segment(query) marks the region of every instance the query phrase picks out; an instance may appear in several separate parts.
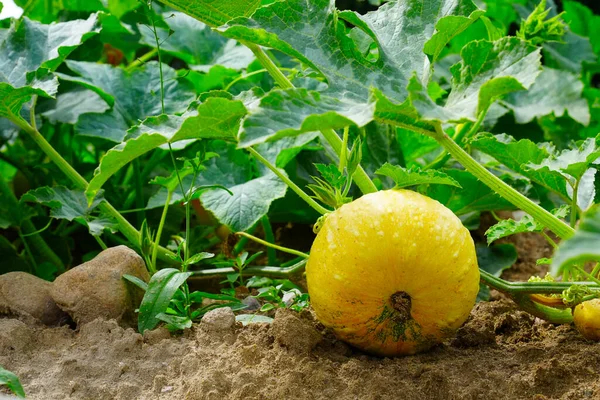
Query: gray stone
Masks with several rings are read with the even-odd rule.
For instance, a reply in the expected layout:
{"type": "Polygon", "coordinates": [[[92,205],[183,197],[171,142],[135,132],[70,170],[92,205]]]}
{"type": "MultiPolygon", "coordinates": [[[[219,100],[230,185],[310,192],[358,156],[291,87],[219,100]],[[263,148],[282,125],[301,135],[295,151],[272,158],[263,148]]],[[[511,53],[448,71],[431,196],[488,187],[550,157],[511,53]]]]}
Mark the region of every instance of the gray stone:
{"type": "Polygon", "coordinates": [[[39,278],[33,275],[23,272],[11,272],[6,274],[0,275],[0,314],[14,315],[26,321],[33,321],[40,322],[49,326],[58,326],[68,321],[68,315],[59,308],[51,296],[52,283],[39,278]]]}
{"type": "Polygon", "coordinates": [[[224,307],[212,310],[205,314],[202,319],[200,325],[203,330],[210,332],[226,331],[232,329],[236,322],[235,315],[230,307],[224,307]]]}
{"type": "Polygon", "coordinates": [[[143,294],[141,290],[126,282],[121,278],[126,274],[135,276],[147,282],[150,278],[143,259],[134,251],[125,246],[117,246],[104,251],[90,261],[76,267],[59,276],[54,283],[51,292],[53,299],[60,308],[70,314],[74,321],[79,325],[93,321],[98,318],[109,320],[114,319],[124,326],[136,326],[136,319],[135,310],[140,304],[143,294]]]}

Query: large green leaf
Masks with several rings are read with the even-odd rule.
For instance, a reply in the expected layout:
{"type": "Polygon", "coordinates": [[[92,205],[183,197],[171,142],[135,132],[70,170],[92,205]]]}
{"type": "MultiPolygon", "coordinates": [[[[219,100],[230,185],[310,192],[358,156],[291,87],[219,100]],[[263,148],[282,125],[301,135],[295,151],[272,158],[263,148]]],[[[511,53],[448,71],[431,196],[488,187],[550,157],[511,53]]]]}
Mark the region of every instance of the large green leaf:
{"type": "MultiPolygon", "coordinates": [[[[156,116],[162,114],[161,97],[161,80],[158,62],[148,62],[142,67],[129,72],[121,68],[116,68],[109,65],[87,62],[67,61],[66,65],[80,77],[63,74],[58,74],[61,79],[78,83],[96,92],[113,108],[109,111],[102,114],[89,113],[80,116],[75,128],[79,134],[99,137],[120,143],[124,139],[129,128],[150,116],[156,116]]],[[[170,114],[183,113],[194,99],[194,94],[190,87],[177,79],[177,71],[163,64],[164,100],[165,113],[170,114]]]]}
{"type": "Polygon", "coordinates": [[[75,124],[78,120],[80,115],[87,113],[103,113],[111,107],[96,93],[86,89],[79,89],[60,94],[57,97],[53,107],[41,113],[44,117],[48,118],[51,123],[55,124],[58,122],[69,124],[75,124]]]}
{"type": "Polygon", "coordinates": [[[108,179],[115,173],[134,159],[150,151],[166,144],[183,140],[204,138],[215,139],[235,140],[241,118],[246,114],[246,110],[242,102],[215,97],[208,99],[197,107],[196,111],[187,113],[182,116],[171,116],[163,115],[146,119],[143,123],[131,129],[128,133],[125,141],[119,144],[107,152],[103,157],[90,182],[86,191],[87,199],[92,199],[108,179]]]}
{"type": "Polygon", "coordinates": [[[413,106],[417,108],[422,117],[430,120],[447,121],[475,120],[481,112],[485,112],[494,101],[509,93],[529,88],[534,82],[539,73],[541,64],[539,49],[532,46],[527,42],[513,37],[506,37],[494,42],[484,41],[475,41],[468,44],[461,51],[462,61],[451,68],[452,78],[452,89],[444,106],[437,105],[430,97],[426,88],[418,79],[413,78],[409,87],[413,106]]]}
{"type": "Polygon", "coordinates": [[[159,271],[152,276],[139,309],[138,328],[139,332],[142,333],[147,330],[154,329],[160,321],[156,316],[166,311],[175,293],[178,289],[192,274],[191,272],[180,272],[179,270],[171,268],[167,268],[159,271]]]}
{"type": "Polygon", "coordinates": [[[119,227],[114,218],[102,214],[98,215],[94,215],[98,205],[104,200],[102,193],[98,193],[89,206],[85,195],[83,191],[69,189],[63,186],[51,187],[44,186],[28,192],[22,197],[22,201],[34,201],[49,207],[50,209],[50,217],[58,219],[64,219],[70,221],[76,221],[87,227],[92,235],[97,236],[101,235],[106,228],[114,232],[119,227]]]}
{"type": "Polygon", "coordinates": [[[98,32],[97,17],[94,13],[86,20],[76,20],[67,22],[44,25],[25,18],[19,23],[14,23],[0,47],[0,117],[18,116],[22,106],[34,95],[52,97],[56,94],[58,83],[54,77],[46,71],[54,71],[65,59],[70,53],[90,37],[98,32]]]}
{"type": "MultiPolygon", "coordinates": [[[[239,69],[246,68],[255,57],[246,46],[237,45],[235,41],[230,40],[215,32],[207,25],[181,12],[170,12],[161,14],[169,29],[157,27],[156,31],[159,41],[161,51],[171,54],[183,60],[190,66],[198,66],[220,65],[228,68],[239,69]]],[[[141,42],[152,47],[156,47],[156,41],[153,30],[149,26],[139,24],[138,28],[142,36],[141,42]]]]}
{"type": "Polygon", "coordinates": [[[277,49],[298,59],[321,74],[329,86],[322,94],[301,89],[269,94],[245,121],[241,145],[249,145],[273,137],[307,131],[318,125],[323,129],[336,128],[343,124],[354,123],[361,126],[373,119],[373,100],[370,89],[374,87],[399,103],[407,99],[406,87],[413,71],[426,80],[430,73],[430,58],[422,51],[425,45],[433,58],[449,40],[479,16],[480,12],[471,1],[417,0],[387,3],[375,11],[362,16],[349,12],[337,12],[333,0],[292,0],[274,3],[256,10],[252,17],[233,20],[220,30],[228,37],[277,49]],[[361,47],[349,35],[351,31],[345,24],[350,24],[370,37],[378,47],[378,59],[374,62],[362,56],[361,47]],[[273,124],[275,129],[264,126],[273,124]]]}
{"type": "Polygon", "coordinates": [[[101,194],[97,196],[89,207],[85,196],[83,192],[79,190],[72,190],[63,186],[51,187],[46,186],[27,192],[23,197],[23,201],[35,201],[51,208],[51,217],[71,221],[78,217],[84,217],[90,214],[104,198],[101,194]]]}
{"type": "Polygon", "coordinates": [[[251,15],[257,7],[261,4],[261,0],[237,0],[233,1],[229,0],[162,0],[161,2],[185,13],[213,27],[222,25],[237,17],[251,15]]]}
{"type": "Polygon", "coordinates": [[[594,51],[598,55],[600,55],[600,15],[594,15],[592,11],[582,4],[576,1],[564,1],[563,6],[565,13],[564,20],[568,22],[570,29],[575,33],[589,38],[594,51]]]}
{"type": "Polygon", "coordinates": [[[560,275],[565,267],[575,264],[581,264],[587,261],[600,261],[600,246],[597,244],[600,243],[600,208],[596,207],[586,213],[574,235],[569,239],[562,242],[554,256],[552,264],[550,269],[550,273],[556,276],[560,275]]]}
{"type": "Polygon", "coordinates": [[[490,155],[507,167],[541,185],[550,190],[562,195],[564,199],[569,199],[566,189],[566,184],[563,178],[527,167],[528,164],[539,164],[549,157],[555,151],[548,143],[537,144],[528,139],[524,139],[517,141],[510,136],[505,134],[495,135],[487,134],[478,134],[470,143],[476,149],[490,155]]]}
{"type": "MultiPolygon", "coordinates": [[[[200,200],[205,208],[209,211],[222,223],[227,225],[235,231],[243,231],[248,229],[267,213],[273,201],[284,196],[288,186],[271,172],[259,167],[253,159],[243,150],[236,149],[235,145],[215,140],[208,148],[221,156],[210,159],[206,164],[206,170],[201,172],[194,183],[196,187],[204,186],[219,185],[228,189],[233,194],[221,189],[211,189],[201,193],[200,200]]],[[[156,194],[149,199],[148,208],[162,207],[166,200],[167,190],[163,188],[156,194]]],[[[183,197],[179,189],[173,193],[171,203],[181,201],[183,197]]],[[[192,176],[188,176],[183,181],[185,189],[192,185],[192,176]]],[[[277,157],[276,153],[265,154],[273,163],[277,157]]]]}
{"type": "Polygon", "coordinates": [[[16,5],[24,9],[25,16],[33,20],[48,24],[57,20],[60,13],[73,12],[80,13],[101,11],[105,11],[105,8],[100,0],[55,0],[51,1],[43,0],[15,0],[16,5]]]}
{"type": "Polygon", "coordinates": [[[574,119],[584,125],[590,123],[590,114],[587,101],[582,97],[583,85],[578,76],[570,72],[548,68],[544,68],[529,90],[510,94],[502,103],[514,111],[517,123],[527,123],[535,118],[544,116],[552,113],[556,116],[561,116],[566,112],[574,119]]]}
{"type": "Polygon", "coordinates": [[[595,138],[588,138],[579,144],[576,148],[564,150],[558,154],[553,155],[539,163],[531,162],[526,167],[542,173],[554,174],[558,177],[572,177],[575,181],[579,180],[592,164],[597,164],[597,160],[600,156],[600,135],[595,138]]]}

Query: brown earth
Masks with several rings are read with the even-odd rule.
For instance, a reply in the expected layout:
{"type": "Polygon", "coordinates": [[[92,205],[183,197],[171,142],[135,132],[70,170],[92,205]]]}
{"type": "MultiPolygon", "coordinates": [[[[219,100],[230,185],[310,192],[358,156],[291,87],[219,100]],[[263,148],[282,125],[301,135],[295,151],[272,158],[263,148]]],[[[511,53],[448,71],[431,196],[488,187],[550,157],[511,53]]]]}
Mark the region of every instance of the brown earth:
{"type": "Polygon", "coordinates": [[[587,342],[570,326],[550,326],[516,309],[506,300],[478,304],[455,339],[424,354],[393,359],[383,359],[365,355],[337,341],[328,332],[310,353],[282,345],[296,337],[324,333],[319,324],[306,317],[302,328],[291,322],[287,331],[280,325],[277,333],[268,325],[237,327],[234,332],[214,334],[195,328],[182,337],[172,338],[160,330],[144,338],[131,329],[123,329],[114,321],[95,321],[82,326],[77,333],[67,328],[32,328],[15,319],[0,319],[0,364],[18,374],[30,399],[395,399],[600,399],[600,344],[587,342]]]}
{"type": "MultiPolygon", "coordinates": [[[[0,364],[19,376],[30,399],[382,399],[600,399],[600,344],[587,341],[570,325],[554,326],[517,310],[511,302],[496,294],[495,301],[478,304],[454,339],[420,355],[391,359],[368,356],[338,341],[307,312],[300,315],[289,312],[278,312],[274,325],[258,324],[227,331],[210,332],[197,325],[183,335],[173,338],[163,328],[143,336],[112,321],[98,320],[82,325],[77,332],[67,328],[33,327],[15,319],[0,319],[0,364]]],[[[520,253],[519,263],[507,275],[512,278],[524,279],[540,270],[535,265],[535,258],[548,255],[542,242],[534,235],[521,235],[515,241],[520,253]]]]}

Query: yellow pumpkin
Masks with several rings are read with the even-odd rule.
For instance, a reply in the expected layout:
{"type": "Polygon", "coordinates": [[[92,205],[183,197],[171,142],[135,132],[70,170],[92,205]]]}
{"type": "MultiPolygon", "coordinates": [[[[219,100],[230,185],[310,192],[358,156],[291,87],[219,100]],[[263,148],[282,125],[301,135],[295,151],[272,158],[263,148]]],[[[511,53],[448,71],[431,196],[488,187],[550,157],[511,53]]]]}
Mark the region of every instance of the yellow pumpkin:
{"type": "Polygon", "coordinates": [[[574,310],[573,317],[574,322],[577,329],[585,338],[592,340],[599,341],[600,339],[600,299],[593,299],[581,303],[576,306],[574,310]]]}
{"type": "Polygon", "coordinates": [[[473,240],[468,231],[450,210],[436,201],[413,191],[403,190],[388,190],[369,194],[341,207],[327,217],[313,244],[306,270],[307,282],[312,306],[319,320],[334,331],[339,338],[369,353],[385,356],[412,354],[423,351],[453,335],[467,318],[474,304],[479,288],[479,273],[473,240]]]}

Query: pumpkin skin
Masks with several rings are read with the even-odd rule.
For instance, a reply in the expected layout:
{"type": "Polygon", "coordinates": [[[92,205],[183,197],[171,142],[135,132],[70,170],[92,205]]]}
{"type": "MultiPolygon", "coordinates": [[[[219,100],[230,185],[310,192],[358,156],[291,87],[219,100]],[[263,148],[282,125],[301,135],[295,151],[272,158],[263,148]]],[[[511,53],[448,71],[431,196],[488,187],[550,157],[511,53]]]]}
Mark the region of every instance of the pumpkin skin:
{"type": "Polygon", "coordinates": [[[600,341],[600,299],[593,299],[581,303],[576,306],[573,313],[574,322],[577,329],[585,338],[596,341],[600,341]]]}
{"type": "Polygon", "coordinates": [[[319,320],[334,331],[338,338],[367,352],[383,356],[407,355],[423,351],[451,336],[465,321],[474,305],[479,288],[479,272],[474,244],[468,231],[451,211],[436,201],[413,191],[403,190],[388,190],[369,194],[341,207],[328,215],[313,244],[306,270],[307,283],[312,306],[319,320]]]}

